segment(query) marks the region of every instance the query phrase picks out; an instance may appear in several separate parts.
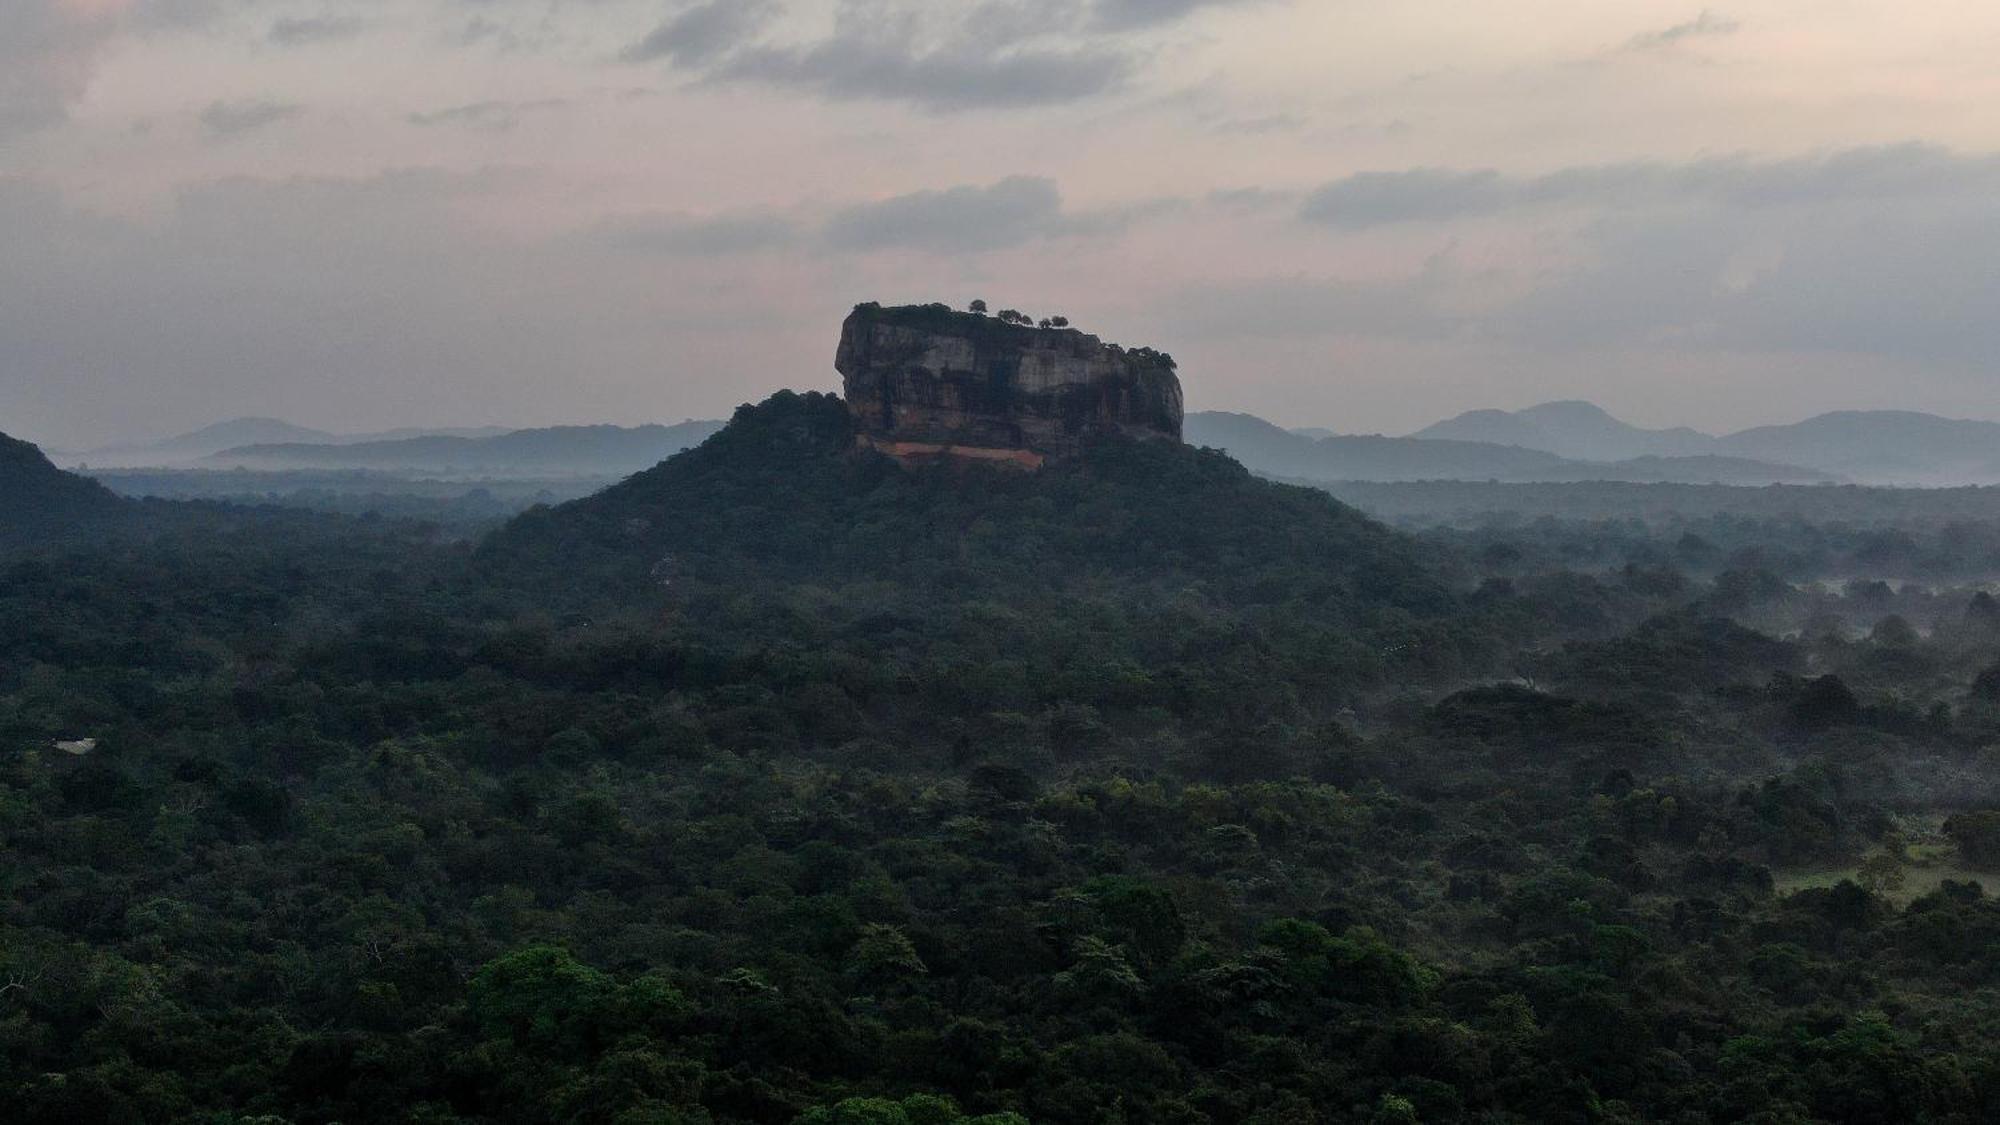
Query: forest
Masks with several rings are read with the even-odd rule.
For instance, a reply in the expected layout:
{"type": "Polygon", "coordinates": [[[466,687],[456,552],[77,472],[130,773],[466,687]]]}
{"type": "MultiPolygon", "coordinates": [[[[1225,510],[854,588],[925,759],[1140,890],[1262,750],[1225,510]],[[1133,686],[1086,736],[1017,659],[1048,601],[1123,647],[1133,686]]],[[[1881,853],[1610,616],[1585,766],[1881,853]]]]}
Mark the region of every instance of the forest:
{"type": "Polygon", "coordinates": [[[782,392],[698,447],[583,500],[536,508],[484,535],[392,513],[121,502],[65,483],[0,537],[0,1095],[19,1122],[1003,1125],[1558,1123],[1958,1125],[1999,1119],[2000,819],[2000,525],[1963,494],[1916,523],[1762,496],[1751,511],[1547,511],[1382,524],[1320,490],[1260,479],[1216,451],[1114,440],[1034,475],[971,465],[910,470],[859,452],[838,398],[782,392]]]}

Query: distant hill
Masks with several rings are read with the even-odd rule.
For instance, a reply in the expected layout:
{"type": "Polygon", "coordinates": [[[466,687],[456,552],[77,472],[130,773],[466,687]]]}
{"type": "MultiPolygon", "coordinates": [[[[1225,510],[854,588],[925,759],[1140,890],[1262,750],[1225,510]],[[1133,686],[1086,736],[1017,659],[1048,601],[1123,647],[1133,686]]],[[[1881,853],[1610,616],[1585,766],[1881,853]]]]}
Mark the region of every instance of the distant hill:
{"type": "Polygon", "coordinates": [[[1686,520],[1731,517],[1751,523],[1773,520],[1913,532],[1934,531],[1954,524],[2000,523],[2000,487],[1919,488],[1796,486],[1749,488],[1711,485],[1610,482],[1514,483],[1481,481],[1377,482],[1348,481],[1320,486],[1342,501],[1396,525],[1518,526],[1547,517],[1563,521],[1638,520],[1667,525],[1686,520]]]}
{"type": "Polygon", "coordinates": [[[1563,458],[1537,451],[1475,442],[1433,441],[1375,436],[1340,436],[1313,438],[1294,433],[1252,415],[1223,412],[1199,412],[1187,416],[1183,430],[1188,444],[1221,449],[1254,471],[1275,476],[1330,480],[1537,479],[1564,466],[1563,458]]]}
{"type": "Polygon", "coordinates": [[[14,546],[91,530],[92,525],[112,521],[125,510],[125,503],[99,483],[56,468],[35,445],[0,434],[0,546],[14,546]]]}
{"type": "Polygon", "coordinates": [[[387,441],[426,437],[489,438],[516,432],[516,428],[501,426],[479,426],[475,427],[400,427],[374,432],[339,435],[334,444],[354,444],[366,442],[387,441]]]}
{"type": "Polygon", "coordinates": [[[277,419],[258,417],[245,417],[218,423],[187,433],[156,441],[103,447],[75,455],[79,459],[94,465],[171,464],[185,463],[230,447],[248,444],[292,442],[329,442],[338,440],[338,434],[296,425],[277,419]]]}
{"type": "Polygon", "coordinates": [[[1704,484],[1759,486],[1775,484],[1826,484],[1845,483],[1842,476],[1809,468],[1751,458],[1710,455],[1673,456],[1648,456],[1608,462],[1566,461],[1560,469],[1540,479],[1551,481],[1704,484]]]}
{"type": "Polygon", "coordinates": [[[344,444],[432,436],[487,437],[510,432],[504,427],[439,428],[401,428],[376,433],[341,434],[305,427],[273,418],[247,417],[218,423],[159,441],[111,446],[65,455],[66,463],[82,463],[97,467],[160,467],[186,465],[224,450],[251,445],[304,444],[344,444]]]}
{"type": "Polygon", "coordinates": [[[1256,472],[1280,478],[1320,481],[1490,480],[1520,482],[1612,481],[1753,484],[1827,482],[1836,479],[1828,473],[1748,459],[1712,456],[1678,457],[1645,456],[1610,462],[1572,460],[1549,452],[1490,442],[1371,436],[1308,437],[1249,415],[1205,411],[1186,417],[1185,432],[1189,443],[1222,449],[1256,472]]]}
{"type": "MultiPolygon", "coordinates": [[[[1553,402],[1518,411],[1474,410],[1420,430],[1411,439],[1486,442],[1588,461],[1623,462],[1646,457],[1673,458],[1718,457],[1800,467],[1867,484],[1933,486],[2000,483],[2000,423],[1951,419],[1908,411],[1848,411],[1823,414],[1796,423],[1758,427],[1716,438],[1690,429],[1647,430],[1624,423],[1591,403],[1553,402]]],[[[1733,475],[1740,475],[1741,464],[1720,466],[1733,475]]]]}
{"type": "Polygon", "coordinates": [[[1824,414],[1790,425],[1760,427],[1732,434],[1717,441],[1717,451],[1739,456],[1781,460],[1839,473],[1870,483],[1937,486],[1942,485],[2000,483],[2000,424],[1900,411],[1849,411],[1824,414]]]}
{"type": "Polygon", "coordinates": [[[1578,461],[1620,461],[1641,457],[1690,457],[1718,452],[1715,438],[1691,429],[1648,430],[1624,423],[1592,403],[1561,400],[1517,411],[1474,410],[1408,435],[1416,439],[1484,442],[1543,451],[1578,461]]]}
{"type": "Polygon", "coordinates": [[[263,469],[358,469],[464,474],[552,474],[621,476],[653,466],[668,457],[701,443],[723,426],[717,421],[688,421],[673,425],[620,426],[569,426],[519,430],[488,437],[427,436],[385,441],[263,444],[230,448],[202,459],[206,467],[263,469]]]}

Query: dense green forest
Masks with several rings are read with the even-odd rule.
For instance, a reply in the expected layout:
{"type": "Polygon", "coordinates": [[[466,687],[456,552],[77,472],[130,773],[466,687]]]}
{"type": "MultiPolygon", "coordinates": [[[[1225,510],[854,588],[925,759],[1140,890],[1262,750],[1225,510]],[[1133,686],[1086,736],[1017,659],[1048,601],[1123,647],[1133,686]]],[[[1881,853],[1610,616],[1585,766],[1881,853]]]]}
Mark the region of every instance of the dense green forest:
{"type": "Polygon", "coordinates": [[[2000,486],[1905,488],[1823,484],[1746,487],[1732,485],[1618,482],[1524,483],[1458,480],[1409,482],[1346,481],[1316,484],[1344,501],[1398,526],[1518,525],[1539,519],[1618,521],[1664,524],[1723,517],[1746,521],[1794,521],[1824,525],[1894,527],[1910,530],[2000,520],[2000,486]]]}
{"type": "Polygon", "coordinates": [[[0,1103],[23,1122],[1100,1123],[1980,1122],[2000,1119],[2000,906],[1981,884],[2000,856],[2000,626],[1993,524],[1970,518],[1896,533],[1794,517],[1492,521],[1414,536],[1386,528],[1319,491],[1259,480],[1216,452],[1117,442],[1040,473],[897,465],[855,452],[839,400],[783,393],[698,447],[588,499],[531,512],[478,540],[427,523],[204,505],[127,504],[50,486],[36,519],[81,503],[122,533],[15,545],[0,555],[0,1103]],[[1935,577],[1917,586],[1878,580],[1912,566],[1935,577]]]}

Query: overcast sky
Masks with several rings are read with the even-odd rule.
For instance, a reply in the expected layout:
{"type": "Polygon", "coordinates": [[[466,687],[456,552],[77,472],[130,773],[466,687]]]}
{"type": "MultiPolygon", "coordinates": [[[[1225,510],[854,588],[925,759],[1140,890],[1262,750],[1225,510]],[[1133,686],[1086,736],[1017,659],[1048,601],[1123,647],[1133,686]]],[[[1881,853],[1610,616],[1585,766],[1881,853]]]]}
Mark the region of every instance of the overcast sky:
{"type": "Polygon", "coordinates": [[[669,421],[718,415],[780,387],[830,388],[838,321],[854,302],[988,299],[1178,356],[1191,409],[1243,409],[1286,424],[1398,434],[1467,408],[1588,397],[1634,422],[1722,430],[1842,408],[1900,407],[2000,419],[2000,7],[1987,0],[1732,0],[1715,7],[1643,0],[603,0],[0,0],[0,429],[70,450],[258,413],[345,431],[406,425],[669,421]]]}

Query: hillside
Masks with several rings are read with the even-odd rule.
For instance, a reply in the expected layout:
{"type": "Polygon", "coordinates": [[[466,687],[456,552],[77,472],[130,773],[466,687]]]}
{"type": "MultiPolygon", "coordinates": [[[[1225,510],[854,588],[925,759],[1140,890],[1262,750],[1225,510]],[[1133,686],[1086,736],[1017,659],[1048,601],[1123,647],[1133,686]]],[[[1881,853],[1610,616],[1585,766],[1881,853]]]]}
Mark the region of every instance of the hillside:
{"type": "Polygon", "coordinates": [[[227,449],[204,458],[207,467],[265,469],[357,469],[443,473],[495,473],[597,475],[622,475],[643,469],[703,441],[722,426],[718,421],[688,421],[677,424],[622,427],[607,425],[550,427],[520,430],[487,437],[432,435],[391,440],[330,443],[253,444],[227,449]]]}
{"type": "Polygon", "coordinates": [[[1199,412],[1188,416],[1184,427],[1189,444],[1221,449],[1252,470],[1276,476],[1317,479],[1369,479],[1374,480],[1527,478],[1556,470],[1564,464],[1563,458],[1541,452],[1484,443],[1344,435],[1315,438],[1288,431],[1252,415],[1223,412],[1199,412]]]}
{"type": "Polygon", "coordinates": [[[1276,477],[1312,481],[1366,481],[1487,480],[1518,482],[1610,481],[1726,484],[1819,483],[1836,480],[1832,474],[1742,457],[1641,455],[1614,461],[1575,460],[1537,449],[1488,441],[1341,435],[1314,437],[1305,432],[1286,430],[1250,415],[1204,411],[1187,417],[1186,430],[1190,443],[1222,449],[1254,471],[1276,477]]]}
{"type": "Polygon", "coordinates": [[[1551,402],[1518,411],[1472,410],[1409,435],[1418,439],[1486,442],[1543,451],[1574,460],[1597,461],[1621,461],[1641,457],[1687,457],[1715,452],[1715,439],[1691,429],[1646,430],[1620,421],[1594,404],[1578,401],[1551,402]]]}
{"type": "MultiPolygon", "coordinates": [[[[1757,427],[1715,438],[1687,428],[1652,430],[1631,426],[1588,402],[1554,402],[1516,411],[1475,409],[1410,434],[1411,439],[1493,443],[1593,462],[1625,462],[1646,457],[1676,460],[1704,457],[1731,458],[1738,464],[1709,463],[1727,472],[1716,481],[1801,483],[1811,476],[1775,476],[1760,482],[1742,461],[1804,468],[1829,478],[1892,486],[1950,486],[2000,483],[2000,424],[1905,411],[1845,411],[1822,414],[1794,423],[1757,427]]],[[[1665,477],[1623,472],[1599,479],[1706,482],[1697,463],[1685,462],[1665,477]]],[[[1528,479],[1493,473],[1493,479],[1528,479]]]]}
{"type": "Polygon", "coordinates": [[[87,530],[90,526],[116,517],[124,508],[123,502],[100,484],[56,468],[35,445],[0,434],[0,546],[9,546],[87,530]]]}
{"type": "Polygon", "coordinates": [[[1258,480],[1229,459],[1176,444],[1105,440],[1076,461],[1032,473],[950,464],[909,472],[885,457],[855,452],[852,417],[836,396],[786,393],[742,410],[705,444],[589,498],[522,516],[485,545],[487,563],[528,569],[572,588],[584,581],[606,591],[664,585],[737,586],[762,582],[891,582],[933,598],[1034,597],[1103,582],[1123,583],[1126,596],[1159,583],[1205,582],[1208,596],[1234,603],[1310,600],[1327,619],[1377,611],[1440,612],[1451,603],[1442,586],[1421,563],[1415,545],[1322,494],[1258,480]]]}
{"type": "Polygon", "coordinates": [[[217,423],[186,433],[156,441],[97,449],[87,455],[95,461],[122,462],[131,459],[152,460],[156,463],[173,463],[195,459],[223,449],[246,444],[326,442],[338,441],[338,434],[297,425],[273,418],[245,417],[217,423]]]}
{"type": "Polygon", "coordinates": [[[1922,413],[1902,411],[1849,411],[1823,414],[1794,424],[1753,428],[1719,439],[1716,450],[1733,455],[1780,460],[1825,469],[1872,483],[1910,485],[2000,484],[2000,423],[1950,419],[1922,413]]]}

